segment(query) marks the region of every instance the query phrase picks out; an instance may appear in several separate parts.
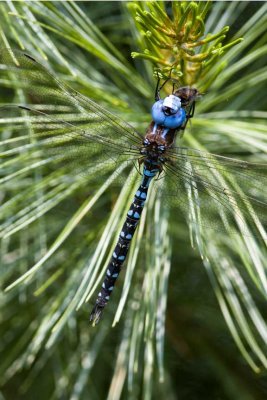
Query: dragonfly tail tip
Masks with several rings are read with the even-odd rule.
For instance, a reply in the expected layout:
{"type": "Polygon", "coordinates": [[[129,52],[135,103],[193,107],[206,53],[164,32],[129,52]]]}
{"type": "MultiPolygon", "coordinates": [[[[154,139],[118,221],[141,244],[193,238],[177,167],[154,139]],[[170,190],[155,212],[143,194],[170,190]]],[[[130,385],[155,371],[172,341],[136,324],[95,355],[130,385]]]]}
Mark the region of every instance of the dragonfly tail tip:
{"type": "Polygon", "coordinates": [[[95,326],[100,321],[103,311],[104,307],[96,303],[90,315],[90,319],[89,320],[92,324],[92,326],[95,326]]]}

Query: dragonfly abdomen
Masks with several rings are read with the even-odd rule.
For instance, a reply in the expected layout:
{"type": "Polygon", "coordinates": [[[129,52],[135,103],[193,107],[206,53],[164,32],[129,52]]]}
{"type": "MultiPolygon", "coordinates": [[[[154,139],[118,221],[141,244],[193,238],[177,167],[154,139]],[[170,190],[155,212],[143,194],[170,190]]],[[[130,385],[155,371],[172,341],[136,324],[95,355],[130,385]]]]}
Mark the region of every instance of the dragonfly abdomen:
{"type": "Polygon", "coordinates": [[[115,285],[115,284],[127,255],[130,245],[132,239],[141,216],[145,203],[149,186],[152,180],[161,169],[158,163],[151,161],[145,161],[144,166],[142,181],[135,194],[134,199],[127,214],[127,216],[120,233],[118,241],[116,245],[107,269],[105,278],[100,291],[97,297],[96,303],[90,316],[90,321],[93,321],[94,324],[98,323],[104,308],[108,302],[115,285]]]}

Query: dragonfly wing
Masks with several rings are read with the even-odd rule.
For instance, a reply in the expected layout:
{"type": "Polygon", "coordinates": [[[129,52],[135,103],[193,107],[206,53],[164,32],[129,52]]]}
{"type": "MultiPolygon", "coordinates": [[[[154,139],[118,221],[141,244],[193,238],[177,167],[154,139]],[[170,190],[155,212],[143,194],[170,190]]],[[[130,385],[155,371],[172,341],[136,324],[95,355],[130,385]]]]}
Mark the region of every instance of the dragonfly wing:
{"type": "Polygon", "coordinates": [[[60,81],[41,64],[26,53],[18,50],[5,49],[0,51],[0,63],[2,67],[8,74],[13,73],[12,78],[15,87],[23,89],[23,95],[26,102],[22,105],[6,107],[1,107],[1,125],[13,125],[15,132],[25,132],[30,125],[36,141],[46,148],[47,154],[59,155],[67,161],[72,161],[76,159],[78,164],[94,162],[103,163],[109,160],[113,162],[128,158],[137,158],[139,154],[139,148],[142,143],[142,136],[132,127],[88,98],[80,94],[60,81]]]}
{"type": "Polygon", "coordinates": [[[240,231],[244,234],[252,235],[252,231],[266,239],[264,229],[267,225],[267,164],[257,164],[204,152],[189,148],[178,147],[170,150],[168,155],[169,159],[165,166],[166,178],[164,184],[164,192],[172,205],[179,206],[191,220],[204,227],[209,227],[218,231],[240,231]]]}
{"type": "Polygon", "coordinates": [[[79,133],[79,127],[48,114],[44,114],[38,110],[22,106],[11,105],[11,106],[0,107],[0,130],[10,139],[1,140],[0,147],[0,158],[7,163],[2,165],[4,175],[9,173],[10,168],[4,168],[5,165],[9,166],[8,161],[20,156],[24,155],[24,164],[32,164],[36,163],[40,166],[45,164],[48,169],[54,170],[60,168],[65,169],[64,174],[76,176],[78,174],[88,178],[88,174],[96,174],[99,180],[104,181],[109,173],[119,168],[122,163],[131,164],[139,155],[138,151],[131,149],[127,150],[120,148],[113,142],[108,145],[104,142],[100,140],[94,139],[86,133],[83,128],[79,133]],[[42,160],[42,164],[38,163],[37,160],[42,160]]]}

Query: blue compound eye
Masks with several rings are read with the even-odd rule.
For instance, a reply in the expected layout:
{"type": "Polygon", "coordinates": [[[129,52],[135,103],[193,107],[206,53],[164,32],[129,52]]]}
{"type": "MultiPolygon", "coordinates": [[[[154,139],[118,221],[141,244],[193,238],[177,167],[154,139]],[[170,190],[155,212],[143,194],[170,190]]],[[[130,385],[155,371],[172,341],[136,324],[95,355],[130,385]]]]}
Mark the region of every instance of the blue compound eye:
{"type": "Polygon", "coordinates": [[[163,100],[159,100],[153,104],[152,109],[151,111],[153,120],[156,124],[163,125],[165,120],[166,116],[163,111],[162,107],[163,103],[163,100]]]}
{"type": "Polygon", "coordinates": [[[171,129],[175,129],[182,125],[185,119],[185,110],[181,107],[181,103],[180,99],[173,95],[171,95],[162,100],[160,100],[154,103],[152,109],[152,117],[155,124],[171,129]]]}

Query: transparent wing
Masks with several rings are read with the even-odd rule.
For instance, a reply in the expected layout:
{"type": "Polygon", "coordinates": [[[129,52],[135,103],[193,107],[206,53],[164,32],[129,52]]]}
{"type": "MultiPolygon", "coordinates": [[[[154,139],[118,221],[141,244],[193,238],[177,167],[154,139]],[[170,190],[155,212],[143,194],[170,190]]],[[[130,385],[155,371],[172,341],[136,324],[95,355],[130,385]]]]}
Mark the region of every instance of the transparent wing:
{"type": "MultiPolygon", "coordinates": [[[[28,145],[32,147],[42,146],[47,156],[60,157],[66,162],[70,161],[85,167],[88,163],[119,162],[123,159],[137,156],[139,148],[142,143],[142,136],[129,125],[92,101],[61,82],[42,65],[30,56],[23,52],[9,49],[0,50],[0,62],[3,73],[12,74],[12,81],[15,87],[23,89],[25,100],[22,105],[16,105],[1,107],[0,112],[2,130],[10,125],[17,135],[31,130],[34,138],[28,145]]],[[[11,150],[25,147],[28,139],[25,133],[24,142],[22,137],[16,141],[10,141],[5,148],[11,155],[11,150]]]]}
{"type": "Polygon", "coordinates": [[[172,206],[178,206],[190,220],[201,226],[210,227],[218,231],[238,230],[247,235],[251,235],[254,231],[266,240],[264,229],[267,225],[267,164],[257,164],[212,154],[188,148],[177,147],[169,150],[169,159],[165,166],[165,179],[157,182],[172,206]]]}

